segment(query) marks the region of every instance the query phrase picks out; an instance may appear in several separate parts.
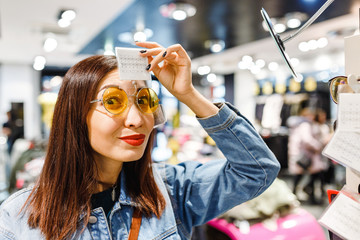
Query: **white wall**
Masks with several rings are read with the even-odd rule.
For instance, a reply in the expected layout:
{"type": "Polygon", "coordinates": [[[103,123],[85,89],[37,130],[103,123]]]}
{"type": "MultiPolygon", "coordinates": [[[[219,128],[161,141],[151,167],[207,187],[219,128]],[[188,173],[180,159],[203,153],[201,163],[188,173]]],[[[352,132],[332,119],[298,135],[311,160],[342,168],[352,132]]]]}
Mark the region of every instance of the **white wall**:
{"type": "Polygon", "coordinates": [[[37,97],[40,92],[40,73],[34,70],[31,65],[5,64],[0,66],[0,116],[1,124],[7,120],[6,116],[6,112],[10,110],[11,106],[11,102],[24,102],[24,123],[25,139],[41,138],[40,124],[41,120],[40,114],[40,106],[37,102],[37,97]]]}
{"type": "Polygon", "coordinates": [[[235,73],[234,80],[234,104],[238,109],[250,122],[255,123],[255,115],[256,99],[254,93],[255,86],[256,80],[253,75],[248,71],[240,70],[235,73]]]}

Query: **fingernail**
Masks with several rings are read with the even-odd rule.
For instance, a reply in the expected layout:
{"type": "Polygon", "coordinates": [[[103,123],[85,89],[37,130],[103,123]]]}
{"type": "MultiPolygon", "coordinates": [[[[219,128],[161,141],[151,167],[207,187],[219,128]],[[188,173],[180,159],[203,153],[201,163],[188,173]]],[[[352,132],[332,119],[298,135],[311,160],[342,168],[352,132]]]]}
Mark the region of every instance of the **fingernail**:
{"type": "Polygon", "coordinates": [[[162,56],[163,57],[165,57],[167,53],[167,51],[165,51],[162,56]]]}
{"type": "Polygon", "coordinates": [[[144,53],[148,51],[146,50],[141,50],[140,53],[144,53]]]}
{"type": "Polygon", "coordinates": [[[146,70],[149,70],[151,68],[151,64],[149,64],[146,68],[146,70]]]}

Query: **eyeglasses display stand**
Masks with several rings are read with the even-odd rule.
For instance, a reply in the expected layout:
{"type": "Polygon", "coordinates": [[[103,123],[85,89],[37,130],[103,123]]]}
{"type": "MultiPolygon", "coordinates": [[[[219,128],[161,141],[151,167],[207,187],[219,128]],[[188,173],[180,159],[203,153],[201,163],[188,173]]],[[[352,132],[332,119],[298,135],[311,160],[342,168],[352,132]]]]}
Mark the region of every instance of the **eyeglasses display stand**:
{"type": "MultiPolygon", "coordinates": [[[[331,155],[339,155],[338,157],[334,157],[333,161],[337,161],[346,167],[346,183],[342,189],[337,193],[336,197],[331,196],[331,203],[318,221],[330,231],[330,240],[345,239],[360,239],[360,232],[358,229],[360,222],[360,173],[357,165],[359,160],[360,144],[359,140],[360,134],[359,123],[360,115],[358,106],[360,105],[359,93],[352,91],[352,93],[346,93],[343,98],[340,96],[338,105],[338,124],[343,124],[347,134],[341,134],[341,139],[339,136],[340,129],[337,128],[333,137],[328,146],[333,150],[341,145],[348,149],[344,155],[334,154],[331,155]],[[344,121],[354,123],[352,130],[349,133],[350,127],[348,123],[344,125],[344,121]],[[351,139],[350,137],[355,135],[358,137],[351,139]],[[342,111],[345,107],[347,111],[342,111]],[[345,102],[340,101],[343,99],[345,102]]],[[[351,76],[357,80],[360,75],[360,34],[355,35],[344,38],[345,44],[345,74],[348,78],[351,76]]],[[[325,154],[330,151],[324,151],[325,154]]],[[[360,84],[355,82],[354,84],[360,84]]]]}

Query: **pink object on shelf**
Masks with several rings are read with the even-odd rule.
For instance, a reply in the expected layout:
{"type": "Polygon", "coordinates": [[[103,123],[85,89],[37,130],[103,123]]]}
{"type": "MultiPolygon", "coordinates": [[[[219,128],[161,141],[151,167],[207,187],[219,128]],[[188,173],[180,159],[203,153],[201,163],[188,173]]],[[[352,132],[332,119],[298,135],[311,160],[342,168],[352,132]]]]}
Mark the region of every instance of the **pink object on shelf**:
{"type": "Polygon", "coordinates": [[[257,240],[262,239],[271,240],[275,240],[279,239],[284,240],[298,240],[302,239],[311,240],[327,240],[324,231],[313,216],[304,209],[300,209],[296,213],[287,215],[287,216],[277,219],[277,230],[271,230],[265,227],[263,223],[258,223],[251,226],[249,233],[243,233],[233,224],[228,222],[224,219],[213,219],[206,224],[220,231],[228,236],[232,240],[257,240]]]}

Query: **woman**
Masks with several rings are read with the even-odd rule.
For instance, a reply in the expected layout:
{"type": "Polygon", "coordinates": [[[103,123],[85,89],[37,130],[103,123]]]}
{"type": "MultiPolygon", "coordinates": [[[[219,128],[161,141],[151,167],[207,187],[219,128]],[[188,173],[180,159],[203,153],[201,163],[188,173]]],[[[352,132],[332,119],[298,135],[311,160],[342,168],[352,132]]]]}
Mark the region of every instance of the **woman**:
{"type": "Polygon", "coordinates": [[[309,201],[313,204],[321,204],[315,197],[315,181],[320,178],[320,174],[327,167],[327,163],[323,159],[321,153],[325,145],[316,122],[316,113],[315,109],[311,109],[307,107],[301,110],[300,117],[295,117],[296,121],[292,120],[294,124],[289,124],[290,131],[288,147],[289,161],[289,172],[294,175],[293,193],[297,196],[299,185],[304,175],[308,173],[311,174],[310,181],[303,190],[309,194],[309,201]]]}
{"type": "Polygon", "coordinates": [[[156,43],[142,42],[136,44],[144,49],[138,54],[149,59],[147,70],[154,73],[164,87],[193,111],[204,128],[217,143],[228,160],[212,161],[203,165],[196,162],[186,162],[179,165],[153,165],[149,154],[152,148],[153,128],[157,120],[156,98],[148,88],[144,94],[149,97],[144,99],[139,94],[146,83],[139,81],[120,81],[115,57],[107,56],[94,56],[86,59],[73,66],[65,75],[55,108],[47,155],[42,173],[34,188],[17,192],[2,204],[0,211],[0,239],[96,239],[128,239],[129,235],[134,235],[140,239],[190,239],[193,226],[203,224],[231,208],[261,194],[274,180],[279,170],[279,163],[248,121],[230,105],[224,103],[215,105],[202,96],[192,85],[191,76],[191,61],[184,49],[178,44],[165,49],[156,43]],[[130,101],[128,105],[119,104],[126,100],[130,101]],[[114,92],[120,97],[113,98],[114,92]],[[152,103],[146,104],[149,99],[152,103]]]}

